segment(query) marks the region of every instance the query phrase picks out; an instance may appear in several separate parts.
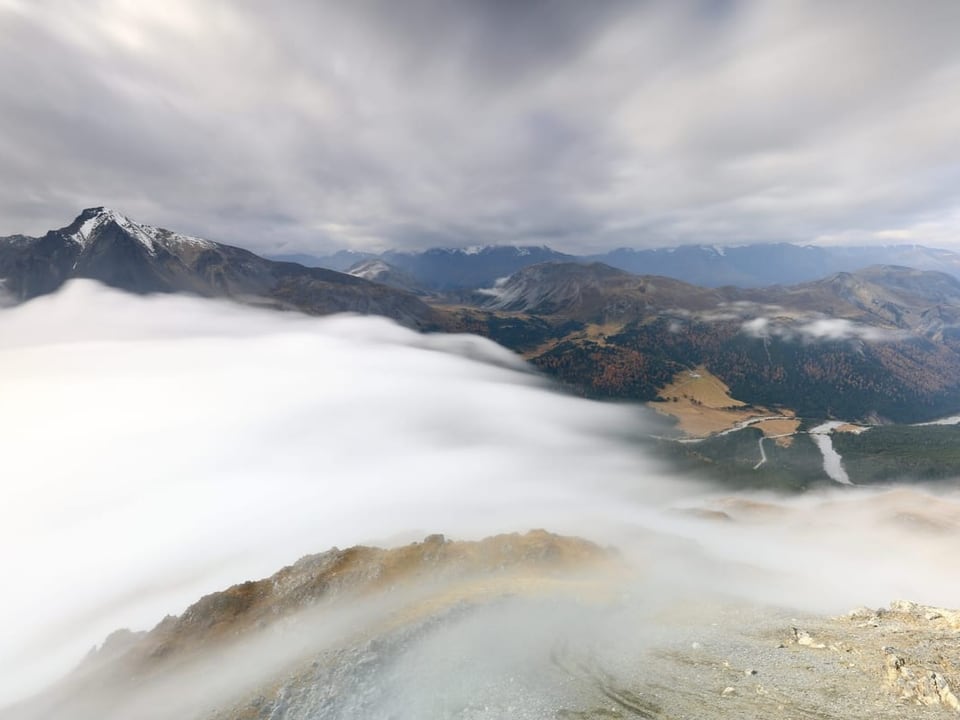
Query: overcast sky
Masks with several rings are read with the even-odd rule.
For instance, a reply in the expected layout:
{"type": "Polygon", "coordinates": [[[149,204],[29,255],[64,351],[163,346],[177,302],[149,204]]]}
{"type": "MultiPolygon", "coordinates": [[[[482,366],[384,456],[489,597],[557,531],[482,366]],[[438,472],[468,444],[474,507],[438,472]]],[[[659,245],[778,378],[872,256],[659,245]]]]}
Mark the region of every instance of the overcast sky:
{"type": "Polygon", "coordinates": [[[948,247],[960,242],[960,2],[953,0],[830,2],[460,0],[283,1],[233,0],[0,0],[0,234],[37,233],[67,224],[83,207],[106,204],[137,220],[273,253],[497,243],[541,243],[569,251],[706,242],[915,242],[948,247]]]}

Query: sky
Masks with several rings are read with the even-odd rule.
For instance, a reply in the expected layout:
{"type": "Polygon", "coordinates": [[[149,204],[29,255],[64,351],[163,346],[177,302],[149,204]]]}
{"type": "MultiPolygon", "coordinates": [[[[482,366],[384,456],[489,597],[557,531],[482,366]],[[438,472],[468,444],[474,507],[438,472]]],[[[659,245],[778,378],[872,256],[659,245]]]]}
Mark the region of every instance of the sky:
{"type": "Polygon", "coordinates": [[[945,247],[960,246],[960,43],[960,4],[953,0],[746,1],[706,0],[651,2],[556,0],[361,0],[357,2],[221,0],[0,0],[0,234],[38,234],[67,224],[84,207],[106,205],[144,222],[272,254],[487,244],[546,244],[571,253],[695,243],[729,244],[775,241],[833,244],[916,243],[945,247]]]}

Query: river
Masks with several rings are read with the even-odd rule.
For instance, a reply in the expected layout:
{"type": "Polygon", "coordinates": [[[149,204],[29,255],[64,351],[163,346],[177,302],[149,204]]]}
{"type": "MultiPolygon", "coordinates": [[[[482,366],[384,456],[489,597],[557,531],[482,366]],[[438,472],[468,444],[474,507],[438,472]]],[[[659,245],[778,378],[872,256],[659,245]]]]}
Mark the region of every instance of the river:
{"type": "Polygon", "coordinates": [[[831,435],[832,430],[846,423],[840,421],[829,421],[813,428],[808,432],[823,456],[823,464],[825,473],[834,481],[841,484],[852,485],[848,475],[842,464],[842,458],[833,446],[831,435]]]}

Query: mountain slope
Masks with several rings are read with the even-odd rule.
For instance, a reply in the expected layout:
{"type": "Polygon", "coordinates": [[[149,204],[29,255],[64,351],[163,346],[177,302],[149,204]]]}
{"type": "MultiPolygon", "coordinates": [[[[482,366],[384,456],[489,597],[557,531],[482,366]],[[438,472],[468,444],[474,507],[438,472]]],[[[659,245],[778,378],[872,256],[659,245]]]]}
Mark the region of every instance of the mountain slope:
{"type": "Polygon", "coordinates": [[[544,315],[559,315],[584,321],[603,322],[615,319],[630,319],[638,317],[649,311],[681,307],[704,310],[714,307],[725,299],[721,293],[698,287],[667,277],[638,276],[600,263],[582,264],[556,262],[530,266],[516,273],[486,292],[491,297],[483,306],[493,309],[544,315]]]}
{"type": "Polygon", "coordinates": [[[134,293],[187,292],[209,297],[226,297],[252,303],[300,310],[314,314],[350,312],[384,315],[414,327],[433,327],[437,313],[415,296],[356,277],[324,269],[266,260],[246,250],[137,223],[112,210],[100,207],[84,210],[70,225],[37,238],[18,236],[0,239],[0,276],[7,294],[20,301],[55,291],[70,278],[89,278],[134,293]]]}
{"type": "MultiPolygon", "coordinates": [[[[387,692],[389,679],[380,673],[406,665],[417,656],[416,648],[430,643],[463,620],[496,612],[504,603],[537,602],[547,598],[584,605],[625,576],[625,568],[614,552],[584,540],[539,531],[502,535],[475,542],[449,542],[441,535],[429,535],[423,542],[387,550],[361,546],[306,556],[268,578],[249,581],[203,597],[177,617],[169,616],[148,632],[116,631],[62,681],[36,698],[0,711],[0,718],[24,720],[58,717],[74,720],[198,718],[329,718],[440,717],[433,713],[418,715],[387,692]]],[[[432,675],[425,673],[418,680],[429,685],[432,675]]],[[[505,649],[501,658],[510,663],[511,652],[505,649]]],[[[496,697],[479,684],[478,691],[496,697]]]]}
{"type": "MultiPolygon", "coordinates": [[[[777,717],[845,720],[948,717],[960,710],[960,680],[954,659],[959,648],[960,612],[899,600],[882,609],[861,608],[832,619],[725,595],[681,593],[650,567],[638,572],[625,557],[581,539],[535,531],[456,543],[435,535],[413,545],[387,550],[360,546],[306,557],[265,579],[246,582],[201,598],[178,617],[170,616],[149,632],[116,631],[71,674],[37,697],[0,711],[3,720],[333,720],[421,718],[608,720],[616,718],[733,718],[755,720],[777,717]]],[[[722,498],[724,510],[706,510],[700,521],[737,528],[796,522],[793,511],[776,503],[722,498]]],[[[956,518],[942,512],[932,515],[942,533],[956,529],[956,518]]],[[[647,541],[649,555],[659,559],[677,545],[647,541]]],[[[891,533],[910,520],[901,515],[888,523],[891,533]]],[[[764,565],[742,564],[763,579],[764,565]]],[[[711,564],[729,562],[711,555],[711,564]]]]}
{"type": "Polygon", "coordinates": [[[873,266],[854,273],[841,272],[809,283],[751,289],[733,287],[705,288],[666,277],[633,274],[599,263],[584,264],[555,262],[527,267],[484,291],[481,306],[488,309],[576,319],[585,322],[632,321],[657,313],[702,314],[706,317],[734,316],[747,320],[767,317],[811,320],[819,318],[856,320],[881,329],[900,329],[930,335],[940,332],[948,322],[960,322],[960,281],[948,274],[895,266],[873,266]]]}
{"type": "Polygon", "coordinates": [[[413,276],[379,258],[374,258],[361,261],[347,269],[348,274],[391,287],[418,295],[427,295],[426,291],[421,287],[413,276]]]}
{"type": "Polygon", "coordinates": [[[960,321],[960,280],[943,272],[923,271],[901,266],[877,265],[854,272],[840,272],[815,281],[795,285],[743,290],[721,289],[730,298],[782,307],[796,312],[815,313],[834,319],[843,318],[869,324],[874,327],[909,331],[925,337],[942,337],[943,330],[960,321]]]}
{"type": "Polygon", "coordinates": [[[484,334],[525,354],[535,365],[580,392],[592,397],[651,401],[682,372],[704,367],[723,381],[737,400],[763,408],[790,408],[807,417],[907,421],[926,420],[960,411],[960,281],[946,274],[882,265],[854,273],[841,273],[810,283],[754,289],[697,287],[664,277],[632,275],[601,264],[549,263],[524,269],[497,285],[481,303],[482,312],[505,319],[500,325],[458,313],[465,329],[484,334]]]}

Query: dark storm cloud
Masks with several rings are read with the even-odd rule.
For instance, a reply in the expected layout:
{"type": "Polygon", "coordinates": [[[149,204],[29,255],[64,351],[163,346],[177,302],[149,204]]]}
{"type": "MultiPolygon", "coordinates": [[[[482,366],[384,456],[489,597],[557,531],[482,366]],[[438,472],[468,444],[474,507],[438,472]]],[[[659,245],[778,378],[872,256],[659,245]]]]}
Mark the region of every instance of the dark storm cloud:
{"type": "Polygon", "coordinates": [[[586,2],[547,0],[276,3],[103,0],[99,2],[0,0],[0,232],[36,232],[65,224],[80,207],[107,203],[142,221],[269,251],[316,251],[497,242],[547,243],[572,251],[622,245],[785,240],[833,242],[912,241],[943,245],[954,241],[960,180],[960,55],[953,32],[960,24],[960,6],[950,0],[912,5],[890,2],[586,2]]]}

